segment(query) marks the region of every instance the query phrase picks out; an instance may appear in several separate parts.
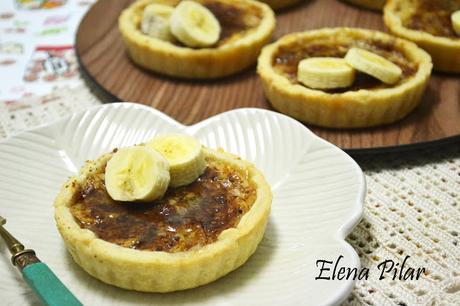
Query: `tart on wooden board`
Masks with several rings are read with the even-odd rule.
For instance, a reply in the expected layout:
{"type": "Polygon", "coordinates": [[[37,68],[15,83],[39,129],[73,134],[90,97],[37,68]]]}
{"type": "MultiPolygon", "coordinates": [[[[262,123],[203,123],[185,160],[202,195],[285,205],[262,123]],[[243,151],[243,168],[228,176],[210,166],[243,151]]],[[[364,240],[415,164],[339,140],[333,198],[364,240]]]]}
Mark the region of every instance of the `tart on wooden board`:
{"type": "Polygon", "coordinates": [[[455,24],[460,29],[460,20],[454,23],[453,14],[460,9],[460,0],[389,0],[386,5],[384,11],[384,22],[389,31],[395,35],[412,41],[422,48],[426,50],[432,57],[435,70],[446,72],[460,73],[460,30],[457,33],[455,24]]]}
{"type": "Polygon", "coordinates": [[[169,0],[140,0],[135,2],[122,12],[119,18],[119,28],[130,58],[138,65],[149,70],[170,76],[193,79],[208,79],[222,77],[236,73],[255,63],[262,47],[269,42],[275,27],[275,17],[271,8],[263,3],[251,0],[203,0],[189,1],[169,0]],[[160,27],[166,23],[171,23],[172,39],[165,39],[165,35],[150,36],[148,31],[142,31],[146,8],[152,5],[159,5],[169,7],[171,11],[171,21],[161,12],[157,13],[163,19],[153,16],[152,20],[156,22],[160,19],[160,27]],[[216,40],[205,41],[210,36],[215,36],[216,40]],[[206,17],[206,23],[200,22],[206,17]],[[196,8],[190,9],[191,5],[196,8]]]}
{"type": "MultiPolygon", "coordinates": [[[[430,55],[411,42],[376,31],[353,28],[325,28],[317,30],[289,34],[264,48],[259,58],[257,70],[262,82],[266,97],[277,110],[304,122],[324,127],[347,128],[369,127],[393,122],[404,117],[418,105],[431,73],[432,65],[430,55]],[[400,76],[387,84],[376,77],[359,71],[354,75],[345,75],[344,78],[353,78],[351,84],[335,88],[313,88],[303,84],[299,74],[300,62],[310,58],[348,58],[351,49],[359,49],[361,53],[372,53],[374,57],[378,57],[377,61],[386,61],[385,65],[395,67],[400,70],[400,76]]],[[[326,72],[328,67],[324,65],[319,69],[319,73],[326,72]]],[[[319,80],[324,76],[317,74],[319,80]]]]}

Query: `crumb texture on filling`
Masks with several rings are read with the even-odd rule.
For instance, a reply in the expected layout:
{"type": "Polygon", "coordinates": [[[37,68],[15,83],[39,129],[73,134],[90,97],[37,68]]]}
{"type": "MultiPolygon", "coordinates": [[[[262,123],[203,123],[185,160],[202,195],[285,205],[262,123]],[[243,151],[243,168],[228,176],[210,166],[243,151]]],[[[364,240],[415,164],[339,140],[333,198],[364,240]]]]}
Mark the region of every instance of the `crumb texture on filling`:
{"type": "Polygon", "coordinates": [[[343,42],[337,43],[309,42],[305,43],[297,42],[293,44],[280,46],[279,50],[275,54],[273,58],[273,66],[276,71],[288,78],[291,83],[298,84],[297,75],[298,64],[302,59],[312,57],[336,57],[343,58],[351,47],[357,47],[368,50],[381,56],[399,66],[403,72],[401,79],[398,83],[391,85],[386,84],[371,76],[360,72],[356,73],[356,78],[354,82],[350,87],[334,89],[322,90],[329,93],[342,93],[348,91],[356,91],[362,89],[378,89],[394,87],[403,82],[411,76],[415,74],[417,70],[417,65],[406,58],[403,53],[395,49],[393,43],[378,41],[355,40],[347,43],[343,42]]]}
{"type": "Polygon", "coordinates": [[[451,14],[460,9],[460,0],[412,0],[414,3],[413,9],[408,13],[407,18],[403,18],[403,24],[406,28],[426,32],[435,36],[454,38],[460,38],[454,31],[451,19],[451,14]]]}
{"type": "Polygon", "coordinates": [[[119,203],[111,199],[105,188],[104,181],[104,166],[90,174],[83,186],[79,186],[79,197],[70,208],[72,215],[81,228],[89,229],[99,238],[124,247],[142,250],[173,252],[187,251],[216,241],[220,233],[226,229],[237,226],[242,216],[250,209],[256,198],[256,189],[251,180],[248,172],[215,159],[207,158],[208,166],[204,173],[192,184],[177,188],[170,188],[161,199],[148,203],[119,203]]]}

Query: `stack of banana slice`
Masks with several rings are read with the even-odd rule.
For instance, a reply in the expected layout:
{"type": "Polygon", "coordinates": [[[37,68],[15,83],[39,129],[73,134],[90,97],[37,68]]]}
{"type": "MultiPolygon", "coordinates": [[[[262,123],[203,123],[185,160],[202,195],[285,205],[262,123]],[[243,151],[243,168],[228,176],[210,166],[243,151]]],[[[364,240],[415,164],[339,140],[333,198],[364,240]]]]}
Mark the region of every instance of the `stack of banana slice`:
{"type": "Polygon", "coordinates": [[[196,180],[204,171],[206,167],[204,155],[201,144],[194,137],[183,135],[166,135],[154,139],[144,145],[123,148],[117,151],[108,162],[105,171],[105,182],[107,191],[114,200],[126,202],[141,201],[152,201],[162,197],[165,193],[168,187],[178,187],[190,184],[196,180]]]}
{"type": "Polygon", "coordinates": [[[387,84],[395,84],[400,78],[402,74],[401,68],[383,57],[363,49],[357,48],[350,48],[345,57],[346,58],[323,57],[309,58],[300,61],[298,67],[297,78],[299,82],[313,89],[324,89],[345,88],[351,86],[355,79],[355,70],[365,73],[387,84]]]}
{"type": "Polygon", "coordinates": [[[221,29],[219,22],[210,10],[198,3],[193,1],[182,1],[175,8],[164,4],[150,4],[144,9],[141,27],[143,33],[161,40],[172,42],[176,39],[188,47],[199,48],[212,46],[219,40],[221,29]]]}

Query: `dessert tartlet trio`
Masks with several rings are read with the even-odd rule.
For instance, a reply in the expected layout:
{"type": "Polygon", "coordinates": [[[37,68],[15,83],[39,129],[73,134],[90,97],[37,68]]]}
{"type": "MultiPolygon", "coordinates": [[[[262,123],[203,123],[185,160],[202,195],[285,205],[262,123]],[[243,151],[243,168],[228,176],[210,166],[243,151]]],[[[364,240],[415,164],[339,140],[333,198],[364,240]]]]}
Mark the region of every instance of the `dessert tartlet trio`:
{"type": "MultiPolygon", "coordinates": [[[[138,0],[123,12],[119,20],[120,30],[131,58],[136,64],[156,72],[172,76],[193,79],[206,79],[222,77],[236,73],[258,62],[257,69],[266,96],[274,108],[306,123],[333,128],[361,128],[391,123],[404,117],[418,105],[431,73],[433,57],[434,69],[442,71],[460,72],[460,29],[460,0],[433,0],[388,1],[385,7],[385,22],[389,30],[399,38],[376,31],[346,28],[323,29],[290,34],[267,46],[275,27],[274,13],[268,5],[275,9],[295,4],[301,1],[205,0],[188,1],[162,0],[138,0]]],[[[352,4],[373,9],[383,9],[385,0],[346,0],[352,4]]]]}
{"type": "Polygon", "coordinates": [[[385,24],[391,33],[395,35],[412,41],[425,50],[431,55],[434,65],[434,69],[445,72],[460,73],[460,0],[389,0],[386,5],[384,11],[384,18],[385,24]]]}
{"type": "Polygon", "coordinates": [[[123,11],[119,19],[119,28],[131,59],[140,66],[159,73],[171,76],[194,79],[206,79],[227,76],[243,70],[254,63],[262,47],[268,43],[275,28],[275,15],[268,5],[260,2],[249,0],[199,0],[195,1],[153,0],[141,0],[133,3],[130,7],[123,11]]]}
{"type": "Polygon", "coordinates": [[[401,118],[410,112],[418,103],[431,73],[431,60],[429,55],[413,43],[376,31],[348,28],[333,28],[290,34],[264,49],[259,59],[258,70],[267,97],[276,109],[299,120],[321,126],[344,128],[371,126],[392,122],[401,118]],[[301,65],[312,59],[317,60],[312,68],[301,65]],[[306,74],[306,80],[302,78],[306,74]]]}

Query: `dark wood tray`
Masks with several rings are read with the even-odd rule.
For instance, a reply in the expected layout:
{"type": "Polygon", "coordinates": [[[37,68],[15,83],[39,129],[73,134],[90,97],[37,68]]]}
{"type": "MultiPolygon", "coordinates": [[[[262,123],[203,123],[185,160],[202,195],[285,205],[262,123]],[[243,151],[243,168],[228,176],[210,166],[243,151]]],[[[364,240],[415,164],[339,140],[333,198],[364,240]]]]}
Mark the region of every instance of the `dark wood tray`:
{"type": "MultiPolygon", "coordinates": [[[[118,30],[117,21],[121,11],[133,1],[127,0],[100,0],[91,8],[82,21],[79,27],[76,40],[76,51],[83,72],[91,82],[95,83],[115,100],[135,102],[149,105],[164,112],[184,124],[192,124],[219,113],[240,107],[254,107],[272,109],[264,95],[254,67],[234,76],[212,81],[185,81],[161,76],[139,68],[130,61],[127,55],[118,30]]],[[[433,73],[421,105],[405,119],[387,126],[367,129],[346,130],[328,129],[309,126],[315,133],[342,148],[355,153],[363,152],[402,149],[460,140],[460,75],[452,75],[433,73]]],[[[287,33],[317,28],[340,26],[361,27],[380,30],[384,29],[381,13],[358,8],[336,0],[311,0],[290,9],[278,13],[275,39],[287,33]]]]}

